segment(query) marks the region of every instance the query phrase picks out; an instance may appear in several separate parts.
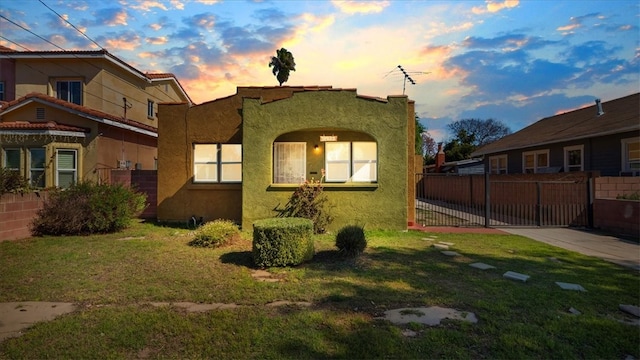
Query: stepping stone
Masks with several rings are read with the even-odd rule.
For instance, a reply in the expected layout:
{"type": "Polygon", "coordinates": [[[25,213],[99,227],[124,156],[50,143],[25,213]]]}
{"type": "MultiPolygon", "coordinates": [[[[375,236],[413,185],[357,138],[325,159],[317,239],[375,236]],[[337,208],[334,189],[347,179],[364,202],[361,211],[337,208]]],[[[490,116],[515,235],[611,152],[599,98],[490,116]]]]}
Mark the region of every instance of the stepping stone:
{"type": "Polygon", "coordinates": [[[440,249],[448,250],[450,246],[438,243],[437,244],[433,244],[433,247],[440,249]]]}
{"type": "Polygon", "coordinates": [[[443,242],[441,241],[438,243],[449,246],[453,246],[454,244],[455,243],[447,242],[443,242]]]}
{"type": "Polygon", "coordinates": [[[441,251],[441,253],[447,256],[460,256],[460,254],[454,251],[441,251]]]}
{"type": "Polygon", "coordinates": [[[620,304],[619,307],[619,309],[625,312],[635,316],[638,317],[640,317],[640,308],[637,306],[620,304]]]}
{"type": "Polygon", "coordinates": [[[436,306],[432,307],[408,308],[397,309],[385,311],[383,317],[378,317],[374,319],[388,320],[394,324],[399,325],[413,323],[418,323],[431,326],[439,325],[444,318],[474,323],[478,322],[476,315],[472,312],[461,311],[449,308],[443,308],[436,306]]]}
{"type": "Polygon", "coordinates": [[[556,263],[561,263],[561,261],[554,257],[549,257],[548,260],[553,262],[556,263]]]}
{"type": "Polygon", "coordinates": [[[476,262],[478,263],[474,263],[470,264],[470,266],[481,270],[494,269],[497,267],[493,266],[480,262],[476,262]]]}
{"type": "Polygon", "coordinates": [[[572,307],[567,311],[570,313],[574,315],[581,315],[581,312],[576,309],[572,307]]]}
{"type": "Polygon", "coordinates": [[[531,276],[527,275],[511,271],[508,271],[503,274],[503,277],[514,280],[523,281],[521,282],[526,282],[530,277],[531,276]]]}
{"type": "Polygon", "coordinates": [[[429,241],[434,241],[434,239],[430,238],[422,238],[422,240],[429,241]]]}
{"type": "Polygon", "coordinates": [[[577,284],[568,283],[560,282],[556,282],[556,284],[565,290],[570,290],[581,291],[586,292],[586,288],[585,290],[581,285],[577,284]]]}

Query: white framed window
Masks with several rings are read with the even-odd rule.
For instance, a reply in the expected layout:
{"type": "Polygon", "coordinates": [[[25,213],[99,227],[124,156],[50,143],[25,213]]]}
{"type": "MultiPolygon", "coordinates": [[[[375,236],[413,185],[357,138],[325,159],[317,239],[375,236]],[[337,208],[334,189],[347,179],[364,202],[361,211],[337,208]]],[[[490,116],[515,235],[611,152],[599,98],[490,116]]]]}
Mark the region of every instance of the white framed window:
{"type": "Polygon", "coordinates": [[[3,160],[2,164],[3,168],[14,171],[20,171],[21,156],[19,148],[4,148],[3,151],[3,160]]]}
{"type": "Polygon", "coordinates": [[[493,156],[489,157],[489,166],[490,174],[507,174],[507,160],[508,158],[506,154],[502,155],[493,156]]]}
{"type": "Polygon", "coordinates": [[[273,183],[280,184],[300,184],[306,180],[306,142],[274,142],[273,147],[273,183]]]}
{"type": "Polygon", "coordinates": [[[46,152],[44,148],[29,148],[29,180],[31,185],[38,188],[44,188],[46,183],[45,178],[46,156],[46,152]]]}
{"type": "Polygon", "coordinates": [[[147,117],[152,119],[155,118],[154,108],[155,102],[149,99],[148,101],[147,112],[147,117]]]}
{"type": "Polygon", "coordinates": [[[329,182],[347,182],[351,173],[350,169],[351,159],[350,142],[325,142],[325,180],[329,182]]]}
{"type": "Polygon", "coordinates": [[[242,144],[193,144],[194,158],[194,176],[193,181],[197,183],[237,182],[242,182],[242,144]]]}
{"type": "Polygon", "coordinates": [[[242,182],[242,144],[221,144],[221,152],[220,166],[221,182],[242,182]]]}
{"type": "Polygon", "coordinates": [[[58,99],[64,100],[78,105],[82,105],[82,82],[79,80],[56,80],[56,95],[58,99]]]}
{"type": "Polygon", "coordinates": [[[77,150],[73,149],[56,149],[56,186],[62,188],[67,188],[76,183],[77,181],[77,150]]]}
{"type": "Polygon", "coordinates": [[[6,96],[5,91],[5,83],[4,81],[0,81],[0,101],[5,101],[6,96]]]}
{"type": "Polygon", "coordinates": [[[328,182],[345,182],[349,181],[358,182],[373,182],[377,181],[377,142],[325,142],[325,180],[328,182]]]}
{"type": "Polygon", "coordinates": [[[636,137],[637,138],[629,138],[621,140],[622,148],[622,171],[627,172],[633,172],[640,171],[640,138],[636,137]]]}
{"type": "Polygon", "coordinates": [[[577,145],[573,146],[564,147],[564,172],[579,171],[584,171],[584,145],[577,145]]]}
{"type": "Polygon", "coordinates": [[[549,149],[544,149],[546,150],[541,150],[526,152],[523,153],[523,173],[536,173],[540,172],[544,168],[549,168],[549,149]]]}

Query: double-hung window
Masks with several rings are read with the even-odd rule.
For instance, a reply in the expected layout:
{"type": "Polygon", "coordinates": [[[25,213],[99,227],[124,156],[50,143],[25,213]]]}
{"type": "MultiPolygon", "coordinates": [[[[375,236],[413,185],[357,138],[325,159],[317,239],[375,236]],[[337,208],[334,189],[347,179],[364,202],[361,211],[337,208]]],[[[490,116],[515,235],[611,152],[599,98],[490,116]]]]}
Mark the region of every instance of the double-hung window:
{"type": "Polygon", "coordinates": [[[640,171],[640,138],[628,138],[622,140],[622,171],[627,172],[636,172],[640,171]]]}
{"type": "Polygon", "coordinates": [[[78,105],[82,105],[82,82],[79,80],[56,80],[56,95],[58,99],[64,100],[78,105]]]}
{"type": "Polygon", "coordinates": [[[73,184],[77,182],[77,151],[73,149],[58,149],[56,155],[57,163],[56,182],[56,186],[63,188],[68,188],[73,184]]]}
{"type": "Polygon", "coordinates": [[[325,142],[325,160],[326,182],[345,182],[349,181],[356,182],[373,182],[377,181],[377,142],[325,142]]]}
{"type": "Polygon", "coordinates": [[[2,167],[8,170],[20,172],[20,149],[14,148],[7,148],[3,150],[3,160],[2,167]]]}
{"type": "Polygon", "coordinates": [[[584,145],[578,145],[576,146],[570,146],[564,148],[564,172],[577,171],[583,171],[584,145]]]}
{"type": "Polygon", "coordinates": [[[46,183],[45,178],[46,153],[44,148],[29,148],[29,179],[32,186],[39,188],[44,188],[46,183]]]}
{"type": "Polygon", "coordinates": [[[549,151],[547,148],[546,150],[542,150],[526,152],[523,153],[523,173],[536,173],[540,172],[544,168],[549,168],[549,151]]]}
{"type": "Polygon", "coordinates": [[[154,117],[154,101],[150,100],[148,100],[147,113],[147,117],[151,119],[155,118],[154,117]]]}
{"type": "Polygon", "coordinates": [[[490,174],[506,174],[507,172],[507,155],[505,154],[506,155],[490,156],[489,159],[490,174]]]}
{"type": "Polygon", "coordinates": [[[306,177],[306,142],[274,142],[273,147],[273,183],[280,184],[299,184],[305,181],[306,177]]]}
{"type": "Polygon", "coordinates": [[[242,144],[193,144],[194,164],[194,182],[201,183],[242,182],[242,144]]]}

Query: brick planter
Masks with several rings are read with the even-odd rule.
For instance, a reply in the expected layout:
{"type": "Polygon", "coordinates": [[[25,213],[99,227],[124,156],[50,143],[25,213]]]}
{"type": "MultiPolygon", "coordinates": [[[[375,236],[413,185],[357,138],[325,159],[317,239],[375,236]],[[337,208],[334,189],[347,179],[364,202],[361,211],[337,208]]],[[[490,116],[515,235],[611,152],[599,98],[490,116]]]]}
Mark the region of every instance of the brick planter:
{"type": "Polygon", "coordinates": [[[640,201],[613,199],[594,199],[594,227],[610,232],[623,235],[628,235],[637,239],[640,238],[640,201]]]}
{"type": "Polygon", "coordinates": [[[21,239],[26,238],[31,236],[30,228],[31,220],[35,217],[38,210],[43,206],[44,200],[47,195],[46,191],[37,193],[17,194],[5,194],[0,197],[0,241],[21,239]]]}

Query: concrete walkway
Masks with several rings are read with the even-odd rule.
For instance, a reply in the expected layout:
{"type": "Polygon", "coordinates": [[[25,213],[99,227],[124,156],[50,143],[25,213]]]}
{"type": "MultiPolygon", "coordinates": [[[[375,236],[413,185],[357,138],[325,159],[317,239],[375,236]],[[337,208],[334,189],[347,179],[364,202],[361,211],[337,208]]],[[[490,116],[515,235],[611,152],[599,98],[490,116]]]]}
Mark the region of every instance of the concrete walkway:
{"type": "Polygon", "coordinates": [[[640,244],[609,235],[605,235],[586,230],[580,230],[568,228],[513,228],[505,227],[499,229],[505,232],[522,236],[586,255],[596,257],[624,266],[632,268],[636,270],[640,270],[640,244]]]}

